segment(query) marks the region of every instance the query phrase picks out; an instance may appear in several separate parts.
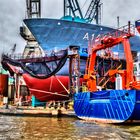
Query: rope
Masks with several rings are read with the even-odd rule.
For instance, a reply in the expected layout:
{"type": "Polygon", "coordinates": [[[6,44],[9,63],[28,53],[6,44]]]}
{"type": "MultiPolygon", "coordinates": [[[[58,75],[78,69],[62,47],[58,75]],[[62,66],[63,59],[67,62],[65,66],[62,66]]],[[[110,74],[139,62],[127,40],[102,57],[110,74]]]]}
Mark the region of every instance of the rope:
{"type": "Polygon", "coordinates": [[[48,92],[41,90],[40,90],[29,88],[31,91],[36,91],[48,94],[56,95],[60,96],[69,97],[68,95],[58,94],[59,93],[48,92]]]}
{"type": "MultiPolygon", "coordinates": [[[[32,89],[30,87],[30,90],[35,91],[43,92],[43,93],[47,93],[60,96],[69,97],[68,95],[64,95],[56,93],[49,92],[45,92],[46,91],[32,89]]],[[[19,102],[22,103],[28,103],[32,100],[30,98],[30,100],[19,102]]],[[[57,102],[61,102],[59,101],[63,102],[67,102],[71,100],[67,100],[61,101],[62,100],[58,101],[54,101],[57,102]]],[[[41,99],[50,95],[46,95],[44,96],[43,96],[37,99],[41,99]]],[[[46,103],[48,101],[44,102],[40,102],[42,103],[46,103]]]]}
{"type": "MultiPolygon", "coordinates": [[[[59,100],[54,102],[57,103],[61,103],[59,102],[64,103],[74,101],[71,99],[67,100],[59,100]]],[[[32,101],[31,98],[30,100],[19,102],[22,103],[28,103],[32,101]]],[[[37,99],[40,99],[45,97],[47,96],[43,96],[39,98],[37,99]]],[[[49,103],[47,101],[45,102],[40,102],[43,103],[49,103]]],[[[51,101],[50,100],[50,102],[51,102],[51,101]]]]}
{"type": "Polygon", "coordinates": [[[53,80],[51,76],[50,88],[51,91],[52,85],[53,80]]]}
{"type": "Polygon", "coordinates": [[[81,9],[83,9],[88,0],[85,0],[84,4],[82,5],[81,9]]]}
{"type": "Polygon", "coordinates": [[[66,91],[68,94],[70,93],[63,84],[56,76],[55,77],[61,85],[66,91]]]}

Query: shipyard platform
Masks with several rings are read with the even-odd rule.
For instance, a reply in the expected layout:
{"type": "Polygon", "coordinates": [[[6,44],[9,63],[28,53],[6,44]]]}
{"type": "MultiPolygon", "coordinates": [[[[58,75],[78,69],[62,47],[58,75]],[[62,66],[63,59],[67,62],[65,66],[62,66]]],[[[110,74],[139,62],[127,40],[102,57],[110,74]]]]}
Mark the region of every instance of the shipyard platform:
{"type": "Polygon", "coordinates": [[[17,108],[16,106],[8,106],[7,110],[4,106],[1,106],[0,109],[0,114],[3,115],[14,116],[29,117],[69,117],[76,118],[76,116],[73,110],[67,110],[63,108],[59,109],[49,108],[39,107],[33,108],[35,107],[26,107],[22,106],[17,108]]]}

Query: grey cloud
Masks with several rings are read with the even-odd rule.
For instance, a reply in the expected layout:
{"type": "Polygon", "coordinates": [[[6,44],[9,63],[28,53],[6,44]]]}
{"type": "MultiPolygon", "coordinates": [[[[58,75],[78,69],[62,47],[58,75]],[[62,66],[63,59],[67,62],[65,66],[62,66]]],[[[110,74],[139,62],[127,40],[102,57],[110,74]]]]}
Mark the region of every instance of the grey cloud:
{"type": "Polygon", "coordinates": [[[127,24],[127,23],[129,20],[132,21],[133,24],[135,20],[140,19],[139,10],[140,1],[138,0],[102,0],[104,3],[104,11],[103,9],[104,13],[103,24],[105,24],[111,26],[116,26],[117,24],[117,16],[121,17],[120,18],[120,24],[121,26],[127,24]]]}

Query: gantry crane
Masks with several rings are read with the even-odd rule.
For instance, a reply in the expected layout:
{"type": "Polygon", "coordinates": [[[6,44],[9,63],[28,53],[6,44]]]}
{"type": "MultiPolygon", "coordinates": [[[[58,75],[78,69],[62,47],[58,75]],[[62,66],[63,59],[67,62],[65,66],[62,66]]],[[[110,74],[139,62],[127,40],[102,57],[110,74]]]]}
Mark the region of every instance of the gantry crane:
{"type": "Polygon", "coordinates": [[[89,60],[87,64],[86,73],[84,76],[84,78],[87,82],[87,86],[89,91],[97,91],[96,76],[95,63],[96,59],[96,55],[97,51],[102,50],[104,50],[108,48],[111,48],[116,45],[122,43],[123,45],[125,55],[126,59],[126,70],[117,70],[119,69],[112,70],[108,70],[109,76],[114,76],[117,74],[121,75],[122,79],[122,88],[125,89],[140,89],[140,82],[135,80],[133,72],[133,60],[131,52],[131,50],[129,42],[129,38],[135,35],[131,32],[130,23],[129,24],[128,28],[126,28],[121,31],[118,30],[111,34],[109,34],[102,36],[99,40],[98,38],[98,42],[96,42],[96,44],[91,46],[92,50],[88,60],[89,60]]]}

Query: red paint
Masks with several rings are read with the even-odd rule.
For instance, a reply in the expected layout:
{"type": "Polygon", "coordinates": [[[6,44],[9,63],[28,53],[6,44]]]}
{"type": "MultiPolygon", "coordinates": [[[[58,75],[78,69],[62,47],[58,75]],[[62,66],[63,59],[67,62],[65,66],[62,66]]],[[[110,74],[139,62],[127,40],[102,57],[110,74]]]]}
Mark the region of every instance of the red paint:
{"type": "MultiPolygon", "coordinates": [[[[100,42],[93,43],[90,48],[92,48],[92,50],[91,54],[88,59],[90,61],[87,64],[86,69],[87,67],[87,72],[84,77],[87,82],[87,86],[89,91],[93,92],[97,90],[96,79],[96,74],[95,65],[96,55],[97,51],[103,50],[114,47],[116,45],[122,43],[124,48],[124,52],[126,57],[126,72],[124,71],[120,73],[123,79],[122,81],[123,87],[123,89],[130,89],[130,85],[131,83],[131,87],[134,81],[133,68],[133,60],[131,52],[131,46],[130,48],[129,38],[135,35],[132,33],[130,33],[130,24],[129,22],[128,28],[128,32],[124,31],[126,32],[121,31],[123,32],[120,34],[116,31],[117,32],[112,33],[112,35],[104,36],[98,41],[100,42]],[[115,35],[117,35],[118,33],[118,36],[115,35]]],[[[109,70],[108,73],[110,72],[110,77],[118,73],[119,75],[119,71],[117,67],[115,70],[109,70]]],[[[134,86],[136,87],[134,88],[138,87],[140,88],[138,84],[134,86]]]]}
{"type": "Polygon", "coordinates": [[[8,94],[8,75],[4,74],[0,74],[0,94],[4,95],[2,96],[7,96],[8,94]]]}
{"type": "Polygon", "coordinates": [[[140,34],[140,26],[138,26],[137,29],[140,34]]]}
{"type": "Polygon", "coordinates": [[[27,74],[23,74],[23,77],[32,95],[34,95],[38,100],[42,101],[59,100],[68,100],[69,98],[68,99],[68,94],[66,90],[64,88],[59,82],[57,79],[59,79],[63,85],[64,85],[67,90],[69,85],[69,77],[67,76],[53,76],[47,79],[39,79],[32,77],[31,76],[27,74]]]}

